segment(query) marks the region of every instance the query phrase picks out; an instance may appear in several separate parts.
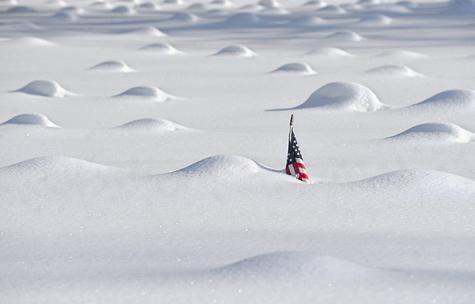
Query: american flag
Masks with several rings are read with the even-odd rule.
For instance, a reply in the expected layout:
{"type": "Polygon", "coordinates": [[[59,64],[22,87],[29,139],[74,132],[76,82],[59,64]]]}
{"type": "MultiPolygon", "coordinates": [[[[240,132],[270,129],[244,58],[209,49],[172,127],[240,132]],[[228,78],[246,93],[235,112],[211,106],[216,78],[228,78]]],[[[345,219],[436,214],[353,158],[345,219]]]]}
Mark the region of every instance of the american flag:
{"type": "Polygon", "coordinates": [[[290,124],[288,152],[286,169],[286,173],[295,177],[303,182],[310,183],[310,182],[303,160],[302,155],[301,155],[297,141],[293,131],[293,115],[292,115],[290,124]]]}

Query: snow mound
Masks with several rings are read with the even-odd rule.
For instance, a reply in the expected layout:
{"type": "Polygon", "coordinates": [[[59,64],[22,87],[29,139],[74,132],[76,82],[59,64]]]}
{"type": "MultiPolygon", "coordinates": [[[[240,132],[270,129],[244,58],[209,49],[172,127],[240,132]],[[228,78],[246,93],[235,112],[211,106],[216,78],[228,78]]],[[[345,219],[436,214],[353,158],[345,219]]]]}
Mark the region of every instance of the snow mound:
{"type": "Polygon", "coordinates": [[[102,71],[107,72],[124,72],[122,73],[134,72],[135,70],[129,67],[125,62],[121,61],[104,61],[90,68],[90,70],[102,71]]]}
{"type": "Polygon", "coordinates": [[[382,110],[389,107],[383,104],[382,104],[374,93],[368,88],[360,84],[345,82],[334,82],[325,85],[316,91],[301,105],[297,107],[297,109],[308,108],[321,108],[327,110],[342,110],[362,112],[368,112],[382,110]]]}
{"type": "Polygon", "coordinates": [[[7,13],[16,14],[34,13],[37,11],[29,7],[25,6],[14,6],[6,11],[7,13]]]}
{"type": "Polygon", "coordinates": [[[112,4],[108,2],[104,1],[97,1],[90,4],[89,7],[95,9],[108,9],[112,8],[112,4]]]}
{"type": "Polygon", "coordinates": [[[73,158],[63,157],[50,156],[46,157],[40,157],[31,159],[14,164],[6,167],[0,168],[0,175],[5,174],[27,174],[30,176],[35,173],[45,175],[43,174],[60,173],[73,173],[77,176],[81,172],[95,172],[113,169],[113,168],[73,158]]]}
{"type": "Polygon", "coordinates": [[[156,37],[163,37],[167,36],[167,35],[156,28],[157,27],[151,26],[142,26],[144,27],[139,27],[135,29],[129,30],[122,32],[124,34],[140,35],[156,37]]]}
{"type": "Polygon", "coordinates": [[[131,15],[137,13],[133,9],[129,7],[124,5],[121,5],[114,8],[109,12],[113,14],[124,15],[131,15]]]}
{"type": "Polygon", "coordinates": [[[232,2],[228,0],[215,0],[211,2],[211,4],[223,6],[232,6],[232,2]]]}
{"type": "Polygon", "coordinates": [[[341,7],[337,5],[328,5],[318,9],[318,13],[331,14],[345,14],[347,13],[346,10],[341,7]]]}
{"type": "Polygon", "coordinates": [[[449,90],[437,94],[419,103],[410,106],[405,109],[440,110],[465,109],[475,109],[475,91],[469,90],[449,90]]]}
{"type": "Polygon", "coordinates": [[[49,127],[53,127],[58,128],[59,126],[50,121],[46,116],[39,114],[22,114],[14,117],[3,123],[2,125],[10,124],[17,125],[35,125],[49,127]]]}
{"type": "Polygon", "coordinates": [[[198,21],[199,19],[199,17],[192,13],[188,12],[178,12],[180,13],[176,13],[168,20],[172,21],[176,21],[188,23],[194,23],[198,21]]]}
{"type": "Polygon", "coordinates": [[[204,4],[200,3],[196,3],[189,5],[187,8],[187,10],[197,12],[202,12],[207,10],[207,8],[204,4]]]}
{"type": "Polygon", "coordinates": [[[357,42],[362,41],[365,39],[363,37],[356,33],[351,31],[338,31],[326,37],[328,39],[337,41],[348,42],[357,42]]]}
{"type": "Polygon", "coordinates": [[[401,133],[394,136],[387,138],[390,139],[405,140],[409,140],[418,142],[423,141],[432,141],[452,143],[452,142],[463,143],[471,142],[475,141],[475,134],[469,131],[464,129],[457,125],[449,123],[425,123],[413,127],[401,133]]]}
{"type": "Polygon", "coordinates": [[[260,172],[262,169],[260,165],[250,159],[241,156],[225,155],[217,155],[199,161],[187,167],[172,173],[172,175],[201,176],[211,176],[225,179],[228,178],[235,178],[239,179],[244,175],[251,175],[260,172]]]}
{"type": "Polygon", "coordinates": [[[332,282],[336,282],[354,279],[363,279],[377,275],[380,271],[366,268],[350,262],[327,256],[319,256],[310,252],[274,252],[276,253],[265,254],[249,258],[238,262],[215,270],[215,271],[224,275],[230,275],[244,279],[251,276],[268,277],[272,277],[276,279],[284,279],[297,276],[301,278],[308,279],[313,278],[319,281],[332,282]]]}
{"type": "Polygon", "coordinates": [[[14,92],[21,92],[26,94],[39,96],[50,97],[58,97],[60,98],[75,95],[75,94],[68,91],[59,85],[57,82],[48,80],[39,80],[31,82],[22,88],[14,92]]]}
{"type": "Polygon", "coordinates": [[[164,119],[140,119],[125,124],[116,128],[118,129],[122,129],[138,131],[155,131],[162,132],[171,131],[186,130],[190,130],[185,127],[164,119]]]}
{"type": "Polygon", "coordinates": [[[371,16],[367,16],[362,18],[358,23],[359,25],[368,26],[373,26],[388,25],[392,23],[392,19],[384,15],[373,15],[371,16]]]}
{"type": "Polygon", "coordinates": [[[475,181],[464,177],[440,171],[415,169],[417,170],[400,170],[387,173],[359,181],[350,183],[347,185],[353,185],[360,188],[375,189],[380,189],[384,192],[384,188],[401,190],[403,188],[413,187],[417,189],[417,191],[421,191],[421,188],[427,191],[451,191],[468,191],[471,193],[475,193],[475,181]]]}
{"type": "Polygon", "coordinates": [[[281,7],[281,4],[276,0],[262,0],[257,4],[268,8],[276,8],[281,7]]]}
{"type": "Polygon", "coordinates": [[[290,24],[296,26],[315,26],[323,24],[327,23],[326,22],[325,20],[319,17],[315,16],[305,16],[290,21],[290,24]]]}
{"type": "Polygon", "coordinates": [[[235,15],[228,18],[224,23],[228,25],[241,26],[252,25],[257,24],[261,22],[261,18],[252,13],[246,12],[242,12],[244,13],[238,13],[235,15]]]}
{"type": "Polygon", "coordinates": [[[290,63],[284,65],[273,71],[271,73],[287,74],[308,75],[313,75],[317,73],[307,64],[305,63],[290,63]]]}
{"type": "Polygon", "coordinates": [[[337,57],[350,57],[353,55],[341,49],[332,47],[321,47],[310,51],[305,54],[306,55],[324,57],[336,58],[337,57]]]}
{"type": "Polygon", "coordinates": [[[137,5],[137,7],[135,8],[142,10],[153,10],[151,11],[161,10],[161,7],[159,5],[152,2],[144,2],[144,3],[137,5]]]}
{"type": "Polygon", "coordinates": [[[73,22],[78,20],[78,16],[76,13],[68,11],[60,11],[51,17],[52,22],[53,21],[62,22],[73,22]]]}
{"type": "Polygon", "coordinates": [[[82,8],[75,6],[67,6],[58,11],[57,13],[64,12],[70,12],[75,14],[78,15],[84,14],[85,10],[82,8]]]}
{"type": "Polygon", "coordinates": [[[166,93],[155,87],[147,86],[138,86],[129,89],[125,91],[124,92],[114,96],[112,97],[123,97],[136,98],[149,99],[160,102],[164,102],[170,100],[172,96],[166,93]]]}
{"type": "Polygon", "coordinates": [[[233,46],[228,46],[215,53],[214,56],[223,56],[242,57],[251,57],[256,56],[258,55],[245,46],[241,45],[231,45],[233,46]]]}
{"type": "Polygon", "coordinates": [[[384,65],[386,66],[382,66],[368,70],[366,73],[381,76],[402,77],[423,77],[423,75],[417,72],[416,72],[408,67],[403,65],[384,65]]]}
{"type": "Polygon", "coordinates": [[[145,46],[140,50],[143,50],[152,51],[158,54],[169,55],[177,55],[183,53],[171,45],[167,43],[154,43],[145,46]]]}
{"type": "Polygon", "coordinates": [[[321,8],[327,6],[327,3],[321,0],[312,0],[307,2],[302,5],[304,7],[312,6],[317,8],[321,8]]]}
{"type": "Polygon", "coordinates": [[[13,38],[9,41],[12,43],[24,46],[43,47],[56,45],[55,44],[47,40],[41,38],[35,37],[20,37],[18,38],[13,38]]]}

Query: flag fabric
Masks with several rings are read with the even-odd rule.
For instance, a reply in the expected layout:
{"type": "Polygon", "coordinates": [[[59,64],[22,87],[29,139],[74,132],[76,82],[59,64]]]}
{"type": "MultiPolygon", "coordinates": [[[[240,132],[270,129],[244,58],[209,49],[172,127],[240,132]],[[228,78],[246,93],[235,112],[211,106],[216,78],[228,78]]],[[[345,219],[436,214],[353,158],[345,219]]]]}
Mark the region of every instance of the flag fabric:
{"type": "Polygon", "coordinates": [[[297,141],[293,131],[292,124],[291,124],[289,140],[288,152],[286,169],[286,173],[295,177],[303,182],[310,183],[310,182],[303,160],[302,155],[301,155],[297,141]]]}

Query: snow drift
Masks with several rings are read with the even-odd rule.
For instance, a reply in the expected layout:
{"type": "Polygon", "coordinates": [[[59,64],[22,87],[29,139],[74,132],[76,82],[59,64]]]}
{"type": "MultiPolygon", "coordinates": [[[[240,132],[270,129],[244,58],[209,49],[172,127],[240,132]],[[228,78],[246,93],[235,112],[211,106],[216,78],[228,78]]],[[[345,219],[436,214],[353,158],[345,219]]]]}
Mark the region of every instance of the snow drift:
{"type": "Polygon", "coordinates": [[[115,72],[119,73],[122,72],[124,73],[135,72],[135,70],[129,67],[125,62],[121,61],[118,61],[112,60],[110,61],[105,61],[98,64],[90,68],[90,70],[100,71],[109,72],[115,72]]]}
{"type": "Polygon", "coordinates": [[[37,80],[30,83],[14,92],[20,92],[31,95],[47,97],[55,98],[56,97],[61,98],[76,95],[68,91],[59,85],[57,82],[48,80],[37,80]]]}
{"type": "Polygon", "coordinates": [[[58,128],[59,126],[52,122],[45,116],[41,114],[21,114],[16,116],[1,124],[2,125],[33,125],[58,128]]]}
{"type": "Polygon", "coordinates": [[[403,132],[388,138],[394,140],[403,140],[412,141],[416,143],[427,141],[433,142],[448,143],[464,143],[471,142],[475,141],[475,135],[471,132],[464,129],[457,125],[448,123],[425,123],[413,127],[403,132]]]}
{"type": "Polygon", "coordinates": [[[345,82],[335,82],[325,85],[313,93],[311,95],[303,104],[295,108],[296,109],[318,108],[326,110],[343,111],[370,112],[387,109],[389,107],[381,103],[375,94],[368,88],[360,84],[345,82]]]}
{"type": "Polygon", "coordinates": [[[185,127],[164,119],[155,119],[152,118],[148,119],[143,119],[135,120],[131,122],[124,124],[115,129],[128,130],[136,131],[155,132],[179,131],[191,130],[185,127]]]}
{"type": "Polygon", "coordinates": [[[156,101],[160,102],[169,101],[172,97],[172,96],[155,87],[147,86],[138,86],[129,89],[117,95],[113,96],[114,97],[132,98],[141,99],[147,99],[156,101]]]}
{"type": "Polygon", "coordinates": [[[290,63],[282,66],[271,72],[271,73],[278,74],[285,74],[304,75],[313,75],[317,73],[307,64],[305,63],[290,63]]]}
{"type": "Polygon", "coordinates": [[[233,46],[228,46],[215,53],[214,56],[220,56],[239,57],[253,57],[258,55],[245,46],[241,45],[231,45],[233,46]]]}

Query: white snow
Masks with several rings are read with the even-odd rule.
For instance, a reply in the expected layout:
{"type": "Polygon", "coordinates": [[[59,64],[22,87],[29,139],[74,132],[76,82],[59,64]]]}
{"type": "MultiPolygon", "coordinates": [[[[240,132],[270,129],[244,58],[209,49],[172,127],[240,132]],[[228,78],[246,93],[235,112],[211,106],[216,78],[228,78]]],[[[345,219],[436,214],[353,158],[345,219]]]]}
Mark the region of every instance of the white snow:
{"type": "Polygon", "coordinates": [[[339,303],[366,304],[475,303],[475,119],[474,0],[363,0],[359,1],[255,0],[76,0],[0,0],[0,277],[0,303],[339,303]],[[289,115],[294,114],[294,128],[311,182],[303,183],[285,174],[289,115]]]}

